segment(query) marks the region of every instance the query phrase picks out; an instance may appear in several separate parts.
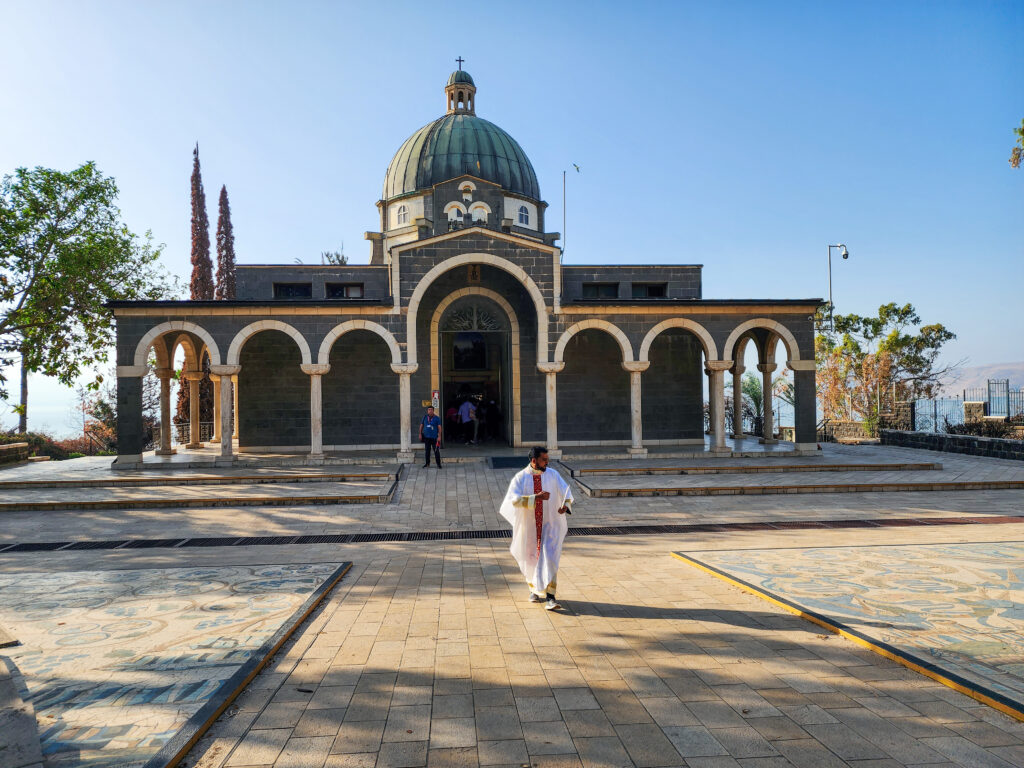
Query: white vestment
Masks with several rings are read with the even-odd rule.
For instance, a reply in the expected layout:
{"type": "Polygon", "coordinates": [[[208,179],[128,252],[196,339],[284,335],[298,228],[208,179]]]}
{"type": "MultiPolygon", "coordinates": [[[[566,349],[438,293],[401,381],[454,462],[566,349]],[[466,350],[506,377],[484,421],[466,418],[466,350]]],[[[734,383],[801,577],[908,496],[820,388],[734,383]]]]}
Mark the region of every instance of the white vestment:
{"type": "Polygon", "coordinates": [[[563,543],[568,529],[566,515],[557,512],[562,506],[571,506],[573,499],[570,487],[556,470],[550,469],[541,473],[528,466],[513,477],[499,512],[512,526],[513,531],[510,551],[518,564],[531,591],[540,596],[555,592],[557,572],[563,543]],[[550,498],[543,502],[543,518],[541,534],[541,546],[538,551],[536,530],[534,477],[538,475],[541,479],[542,491],[550,492],[550,498]]]}

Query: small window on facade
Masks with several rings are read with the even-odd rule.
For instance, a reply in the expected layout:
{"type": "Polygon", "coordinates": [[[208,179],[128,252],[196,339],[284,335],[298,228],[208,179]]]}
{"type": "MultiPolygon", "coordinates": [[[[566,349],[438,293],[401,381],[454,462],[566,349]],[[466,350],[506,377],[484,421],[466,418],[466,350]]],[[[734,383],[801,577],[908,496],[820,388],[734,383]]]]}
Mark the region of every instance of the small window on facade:
{"type": "Polygon", "coordinates": [[[471,211],[473,222],[486,222],[487,218],[487,213],[485,209],[481,208],[476,208],[471,211]]]}
{"type": "Polygon", "coordinates": [[[409,213],[407,208],[405,205],[401,205],[397,210],[397,223],[399,226],[403,225],[408,224],[409,217],[409,213]]]}
{"type": "Polygon", "coordinates": [[[586,299],[613,299],[618,297],[618,283],[583,283],[582,288],[582,296],[586,299]]]}
{"type": "Polygon", "coordinates": [[[529,226],[529,209],[525,206],[520,206],[518,213],[518,224],[525,226],[529,226]]]}
{"type": "Polygon", "coordinates": [[[273,294],[275,299],[307,299],[312,297],[312,287],[311,283],[273,283],[273,294]]]}
{"type": "Polygon", "coordinates": [[[635,299],[660,298],[665,298],[667,294],[665,283],[634,283],[632,286],[632,297],[635,299]]]}
{"type": "Polygon", "coordinates": [[[357,283],[327,283],[325,287],[326,289],[326,297],[329,299],[359,299],[364,297],[364,291],[363,284],[357,283]]]}

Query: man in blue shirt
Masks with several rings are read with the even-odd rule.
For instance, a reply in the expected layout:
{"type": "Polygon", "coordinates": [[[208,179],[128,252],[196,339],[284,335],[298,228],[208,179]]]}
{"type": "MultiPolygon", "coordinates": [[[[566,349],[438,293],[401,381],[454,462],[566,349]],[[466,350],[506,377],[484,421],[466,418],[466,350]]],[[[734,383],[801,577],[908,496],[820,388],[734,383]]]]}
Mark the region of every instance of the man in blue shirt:
{"type": "Polygon", "coordinates": [[[420,441],[425,444],[425,468],[430,467],[430,455],[433,448],[437,469],[441,468],[440,448],[442,432],[441,419],[435,413],[433,406],[428,406],[426,414],[421,421],[419,432],[420,441]]]}

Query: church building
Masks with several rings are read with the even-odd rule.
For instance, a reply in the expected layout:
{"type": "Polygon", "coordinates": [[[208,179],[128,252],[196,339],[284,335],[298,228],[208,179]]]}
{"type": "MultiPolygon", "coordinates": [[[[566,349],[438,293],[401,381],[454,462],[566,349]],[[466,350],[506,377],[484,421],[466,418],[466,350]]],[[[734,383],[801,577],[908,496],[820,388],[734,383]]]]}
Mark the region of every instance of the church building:
{"type": "MultiPolygon", "coordinates": [[[[212,441],[223,464],[244,453],[298,453],[317,463],[326,455],[357,451],[395,452],[402,461],[411,461],[424,405],[433,399],[441,416],[467,398],[483,403],[490,439],[509,446],[547,445],[554,456],[582,447],[607,446],[607,452],[635,456],[705,445],[704,384],[710,391],[710,452],[727,455],[724,372],[732,372],[737,396],[747,344],[755,347],[764,384],[766,417],[762,436],[729,435],[749,446],[774,441],[770,384],[780,342],[795,384],[795,451],[815,449],[814,315],[820,299],[705,299],[700,264],[563,265],[558,233],[548,231],[545,204],[532,163],[513,137],[477,114],[477,89],[472,77],[459,68],[444,85],[444,114],[412,134],[398,149],[387,168],[379,208],[379,231],[367,233],[371,256],[364,265],[237,265],[235,300],[116,302],[118,401],[118,467],[139,467],[144,451],[142,382],[154,354],[161,383],[161,438],[156,455],[171,454],[170,384],[177,347],[185,349],[184,378],[202,380],[205,355],[217,397],[212,441]]],[[[201,448],[197,386],[193,386],[191,441],[178,451],[201,448]]]]}

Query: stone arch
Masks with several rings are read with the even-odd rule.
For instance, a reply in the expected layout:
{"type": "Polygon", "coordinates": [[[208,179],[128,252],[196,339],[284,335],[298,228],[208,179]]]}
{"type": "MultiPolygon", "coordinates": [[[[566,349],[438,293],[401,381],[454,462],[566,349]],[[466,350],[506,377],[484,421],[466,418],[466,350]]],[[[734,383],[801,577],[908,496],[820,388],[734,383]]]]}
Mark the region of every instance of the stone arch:
{"type": "Polygon", "coordinates": [[[461,202],[453,201],[450,202],[444,207],[443,212],[445,214],[446,218],[449,217],[452,210],[458,210],[462,216],[466,215],[467,211],[466,207],[461,202]]]}
{"type": "Polygon", "coordinates": [[[469,253],[450,258],[436,265],[420,280],[409,301],[407,313],[407,363],[416,365],[416,324],[419,306],[427,290],[434,281],[443,274],[459,266],[467,264],[479,264],[493,266],[507,272],[521,283],[527,291],[534,303],[537,315],[537,345],[538,365],[547,362],[548,340],[548,317],[543,295],[533,279],[519,266],[503,258],[483,253],[469,253]]]}
{"type": "Polygon", "coordinates": [[[183,370],[190,371],[197,371],[201,370],[202,351],[206,349],[205,345],[198,350],[192,340],[188,335],[183,333],[174,338],[170,348],[169,359],[169,367],[173,364],[177,347],[180,345],[183,349],[185,353],[185,365],[183,370]]]}
{"type": "Polygon", "coordinates": [[[377,323],[362,319],[354,319],[342,323],[332,329],[324,339],[320,346],[317,359],[319,364],[328,364],[331,350],[335,341],[347,332],[358,330],[365,330],[375,333],[385,341],[392,355],[392,363],[396,365],[401,364],[401,351],[395,338],[387,329],[377,323]]]}
{"type": "Polygon", "coordinates": [[[205,343],[212,365],[220,365],[220,354],[218,346],[209,332],[194,323],[186,321],[170,321],[157,325],[145,334],[136,347],[134,358],[134,365],[138,367],[145,367],[149,348],[153,345],[155,340],[167,333],[173,331],[185,331],[194,334],[205,343]]]}
{"type": "Polygon", "coordinates": [[[440,354],[439,341],[440,321],[446,309],[456,300],[469,295],[480,295],[497,303],[506,314],[510,322],[512,405],[513,445],[521,445],[521,370],[520,347],[520,329],[517,316],[511,304],[497,292],[483,287],[472,286],[457,290],[445,297],[438,305],[432,317],[430,327],[430,343],[431,357],[430,378],[432,390],[440,390],[440,354]]]}
{"type": "Polygon", "coordinates": [[[279,330],[293,338],[300,349],[302,364],[312,364],[309,346],[302,334],[289,324],[273,320],[260,320],[245,327],[236,334],[231,343],[228,351],[226,365],[238,365],[241,350],[246,341],[254,335],[264,330],[279,330]]]}
{"type": "Polygon", "coordinates": [[[711,334],[701,324],[686,318],[671,318],[663,321],[654,326],[646,335],[640,347],[639,356],[639,361],[648,361],[650,348],[657,336],[664,331],[673,328],[680,328],[692,332],[701,342],[706,359],[711,360],[718,359],[717,347],[711,334]]]}
{"type": "Polygon", "coordinates": [[[748,331],[754,328],[763,328],[778,336],[783,342],[787,350],[788,360],[801,360],[798,344],[791,331],[778,321],[767,318],[753,318],[742,323],[731,332],[724,346],[722,360],[731,360],[737,341],[748,331]]]}
{"type": "Polygon", "coordinates": [[[628,338],[623,331],[611,322],[600,319],[588,319],[576,323],[564,332],[559,339],[554,352],[554,362],[564,362],[563,356],[567,344],[574,335],[586,329],[598,329],[603,330],[610,334],[618,343],[622,352],[624,362],[633,362],[632,348],[628,338]]]}

